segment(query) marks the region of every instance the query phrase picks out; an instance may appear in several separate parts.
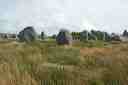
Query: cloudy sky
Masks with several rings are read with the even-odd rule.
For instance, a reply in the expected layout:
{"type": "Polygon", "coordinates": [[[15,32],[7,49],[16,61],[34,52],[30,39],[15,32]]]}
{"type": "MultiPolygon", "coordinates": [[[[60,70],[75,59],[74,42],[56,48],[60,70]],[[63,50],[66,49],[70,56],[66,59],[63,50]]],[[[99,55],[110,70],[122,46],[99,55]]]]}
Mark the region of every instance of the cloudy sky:
{"type": "Polygon", "coordinates": [[[80,31],[86,29],[86,30],[95,29],[105,31],[119,33],[123,31],[121,30],[128,29],[128,0],[0,0],[0,32],[12,32],[16,33],[23,29],[24,27],[29,26],[34,26],[37,32],[44,31],[49,34],[56,33],[60,28],[64,27],[72,31],[80,31]]]}

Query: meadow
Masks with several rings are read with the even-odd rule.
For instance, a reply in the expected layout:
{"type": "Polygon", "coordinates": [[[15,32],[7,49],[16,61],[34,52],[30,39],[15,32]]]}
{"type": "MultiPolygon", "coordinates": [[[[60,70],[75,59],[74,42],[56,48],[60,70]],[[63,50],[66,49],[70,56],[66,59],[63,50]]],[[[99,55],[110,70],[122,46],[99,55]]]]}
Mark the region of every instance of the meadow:
{"type": "Polygon", "coordinates": [[[27,44],[14,41],[1,41],[0,44],[0,85],[68,85],[70,84],[64,84],[63,82],[69,81],[73,81],[71,85],[127,85],[128,81],[128,43],[108,43],[100,41],[94,42],[93,41],[87,42],[77,42],[75,43],[71,46],[61,46],[57,45],[55,41],[41,41],[27,44]],[[51,81],[52,82],[63,81],[59,83],[61,84],[53,84],[47,83],[51,81]],[[45,84],[44,83],[43,81],[45,81],[45,84]]]}

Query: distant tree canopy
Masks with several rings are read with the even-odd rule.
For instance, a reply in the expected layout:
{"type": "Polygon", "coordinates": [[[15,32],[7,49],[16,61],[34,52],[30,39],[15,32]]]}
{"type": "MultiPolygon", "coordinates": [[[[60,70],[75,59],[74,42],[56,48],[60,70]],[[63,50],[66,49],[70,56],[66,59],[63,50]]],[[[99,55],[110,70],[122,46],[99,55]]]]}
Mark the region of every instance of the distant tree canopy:
{"type": "Polygon", "coordinates": [[[79,40],[80,38],[80,32],[73,32],[71,33],[73,40],[79,40]]]}
{"type": "Polygon", "coordinates": [[[52,39],[56,39],[57,35],[55,34],[54,33],[51,37],[52,39]]]}

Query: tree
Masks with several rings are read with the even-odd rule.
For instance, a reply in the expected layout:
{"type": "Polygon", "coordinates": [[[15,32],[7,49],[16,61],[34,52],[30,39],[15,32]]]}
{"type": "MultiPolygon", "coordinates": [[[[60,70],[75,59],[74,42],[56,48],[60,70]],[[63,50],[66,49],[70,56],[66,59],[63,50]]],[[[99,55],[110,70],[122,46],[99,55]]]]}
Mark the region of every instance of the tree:
{"type": "Polygon", "coordinates": [[[73,40],[80,40],[80,32],[73,32],[71,33],[73,40]]]}
{"type": "Polygon", "coordinates": [[[57,35],[55,34],[53,34],[52,37],[54,39],[56,39],[57,35]]]}

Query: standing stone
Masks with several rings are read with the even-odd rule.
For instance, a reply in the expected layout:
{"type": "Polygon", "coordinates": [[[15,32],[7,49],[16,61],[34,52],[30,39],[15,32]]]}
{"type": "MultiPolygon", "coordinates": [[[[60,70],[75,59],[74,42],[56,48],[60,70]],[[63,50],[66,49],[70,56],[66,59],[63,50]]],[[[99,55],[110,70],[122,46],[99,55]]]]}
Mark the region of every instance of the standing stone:
{"type": "Polygon", "coordinates": [[[41,32],[41,39],[44,40],[45,36],[44,32],[41,32]]]}
{"type": "Polygon", "coordinates": [[[67,45],[72,44],[72,37],[68,30],[63,29],[61,30],[60,31],[58,35],[57,34],[56,40],[59,45],[67,45]]]}
{"type": "Polygon", "coordinates": [[[89,39],[89,35],[88,31],[84,30],[84,31],[80,33],[80,40],[83,41],[88,41],[89,39]]]}
{"type": "Polygon", "coordinates": [[[121,40],[120,36],[114,33],[112,33],[111,36],[111,41],[121,41],[121,40]]]}
{"type": "Polygon", "coordinates": [[[18,35],[19,40],[22,42],[32,42],[36,40],[37,39],[37,35],[33,27],[29,26],[30,27],[23,28],[25,29],[21,31],[18,35]]]}
{"type": "Polygon", "coordinates": [[[128,37],[128,33],[127,30],[124,30],[123,35],[124,37],[128,37]]]}

